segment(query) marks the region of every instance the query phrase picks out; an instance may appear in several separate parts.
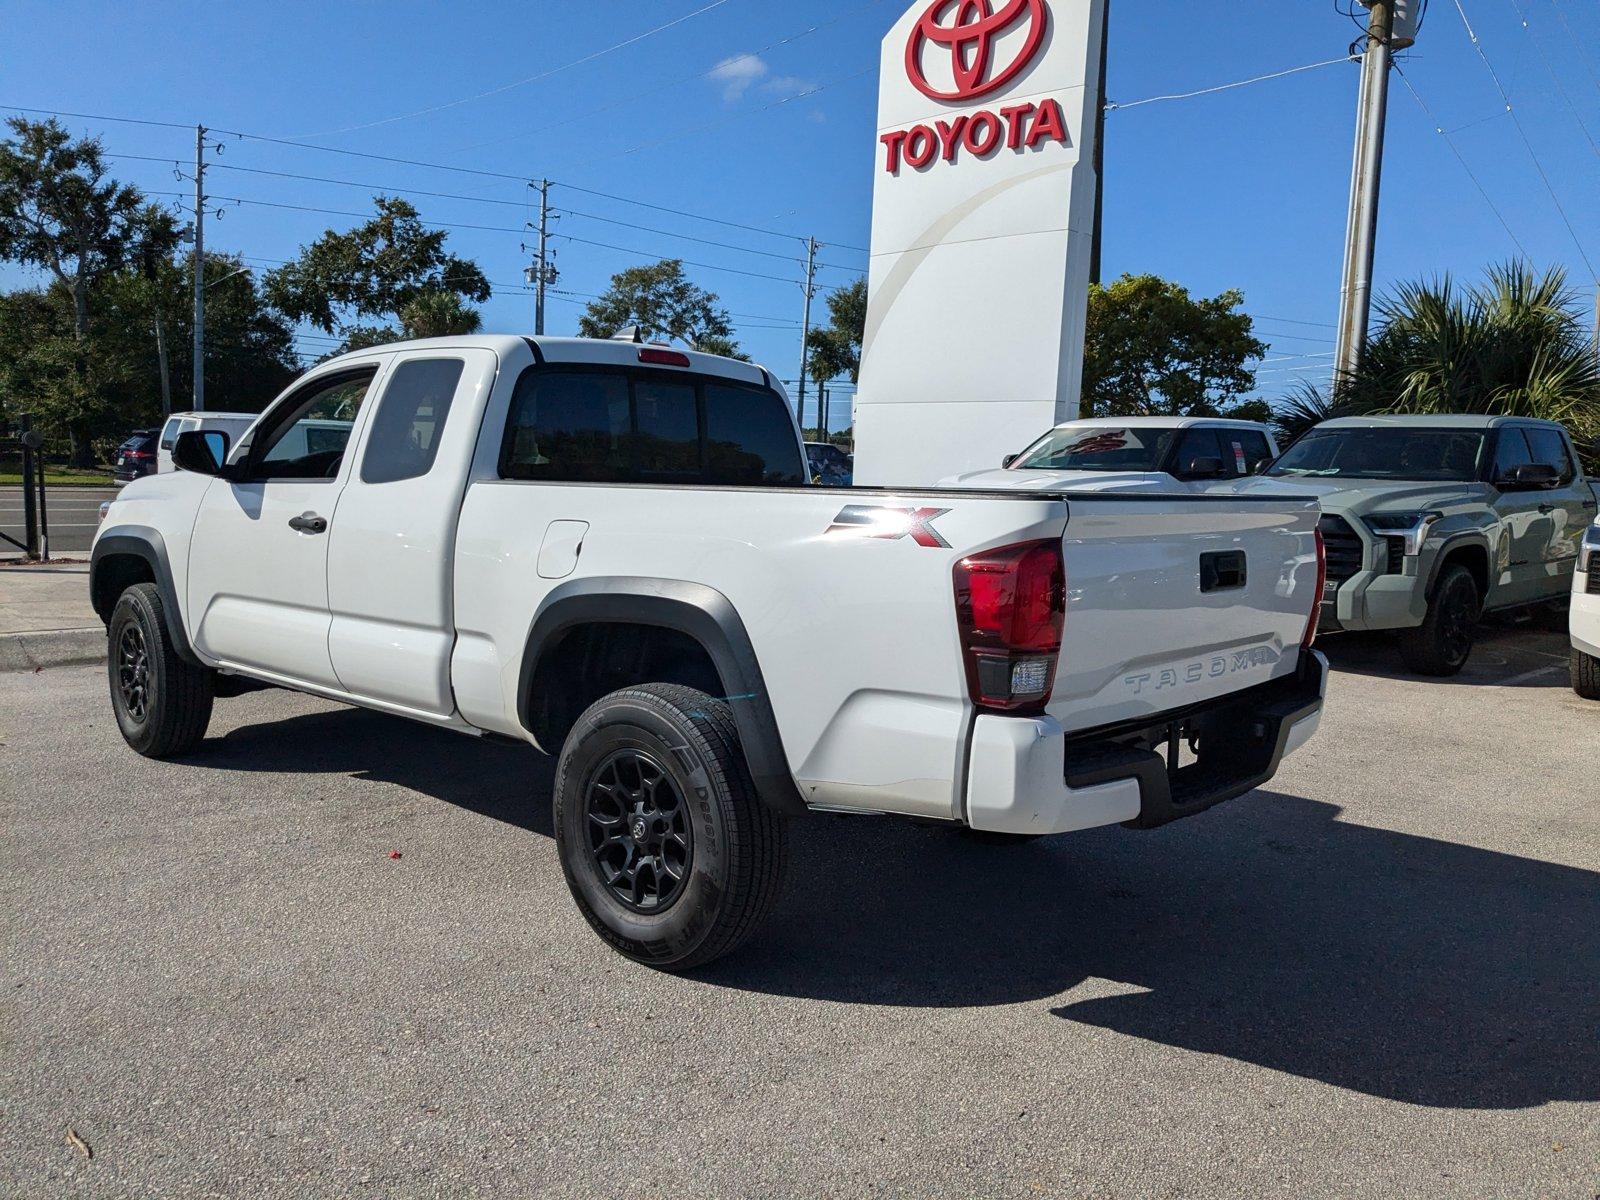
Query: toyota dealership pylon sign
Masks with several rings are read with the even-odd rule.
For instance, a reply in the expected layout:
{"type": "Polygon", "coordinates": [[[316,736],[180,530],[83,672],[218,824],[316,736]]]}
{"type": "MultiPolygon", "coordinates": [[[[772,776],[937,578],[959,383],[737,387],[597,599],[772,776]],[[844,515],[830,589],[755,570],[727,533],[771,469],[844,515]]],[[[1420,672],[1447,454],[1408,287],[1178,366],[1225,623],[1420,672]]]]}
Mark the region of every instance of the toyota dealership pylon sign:
{"type": "Polygon", "coordinates": [[[1093,146],[1103,0],[920,0],[898,20],[882,43],[867,323],[855,420],[857,483],[929,483],[956,472],[994,467],[1056,422],[1077,416],[1094,199],[1093,146]]]}

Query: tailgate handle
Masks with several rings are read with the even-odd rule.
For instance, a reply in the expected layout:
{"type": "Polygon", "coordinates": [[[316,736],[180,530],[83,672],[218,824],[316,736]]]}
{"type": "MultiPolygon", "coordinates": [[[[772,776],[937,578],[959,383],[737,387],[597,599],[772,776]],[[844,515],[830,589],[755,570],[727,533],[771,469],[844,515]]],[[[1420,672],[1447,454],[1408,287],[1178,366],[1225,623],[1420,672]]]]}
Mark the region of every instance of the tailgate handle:
{"type": "Polygon", "coordinates": [[[1243,588],[1247,581],[1246,553],[1240,550],[1210,552],[1202,554],[1200,560],[1200,589],[1202,593],[1243,588]]]}

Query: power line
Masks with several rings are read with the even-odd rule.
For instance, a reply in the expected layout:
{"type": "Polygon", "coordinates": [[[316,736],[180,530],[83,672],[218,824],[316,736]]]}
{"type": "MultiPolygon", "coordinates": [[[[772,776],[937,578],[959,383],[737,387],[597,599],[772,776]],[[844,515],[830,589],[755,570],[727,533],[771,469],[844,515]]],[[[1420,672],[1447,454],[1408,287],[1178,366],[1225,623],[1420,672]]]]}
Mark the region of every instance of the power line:
{"type": "MultiPolygon", "coordinates": [[[[805,241],[799,235],[748,224],[721,219],[606,192],[567,183],[559,185],[573,191],[657,211],[757,233],[799,241],[805,241]]],[[[850,250],[868,253],[867,248],[829,241],[830,248],[850,250]]]]}
{"type": "Polygon", "coordinates": [[[1569,23],[1564,10],[1564,4],[1557,0],[1551,0],[1551,6],[1587,70],[1597,89],[1600,90],[1600,69],[1597,68],[1569,23]]]}
{"type": "Polygon", "coordinates": [[[848,82],[867,74],[876,68],[876,63],[853,74],[821,84],[812,85],[794,94],[755,108],[736,112],[717,120],[676,132],[626,149],[595,156],[571,165],[575,170],[609,158],[622,157],[693,135],[778,108],[798,100],[807,98],[839,84],[848,82]]]}
{"type": "Polygon", "coordinates": [[[1273,321],[1281,323],[1329,329],[1337,329],[1337,325],[1333,323],[1287,318],[1265,314],[1253,314],[1255,319],[1273,321]]]}
{"type": "Polygon", "coordinates": [[[1262,82],[1270,81],[1343,63],[1357,61],[1357,57],[1349,54],[1341,57],[1308,64],[1219,85],[1182,93],[1154,96],[1127,102],[1108,102],[1105,107],[1107,112],[1137,107],[1155,103],[1184,100],[1206,96],[1262,82]]]}
{"type": "Polygon", "coordinates": [[[1461,0],[1453,0],[1471,42],[1495,83],[1510,116],[1551,199],[1568,231],[1581,258],[1588,269],[1591,279],[1600,284],[1600,275],[1589,258],[1576,231],[1549,178],[1495,70],[1467,16],[1461,0]]]}
{"type": "MultiPolygon", "coordinates": [[[[792,284],[800,286],[800,279],[772,275],[684,259],[678,259],[685,265],[698,267],[705,269],[792,284]]],[[[651,253],[636,249],[583,238],[568,234],[557,234],[557,236],[576,243],[623,252],[647,258],[652,257],[651,253]]]]}
{"type": "MultiPolygon", "coordinates": [[[[352,187],[374,193],[418,196],[484,204],[526,210],[527,200],[514,200],[395,186],[215,162],[208,164],[208,169],[228,170],[264,176],[352,187]]],[[[796,256],[642,225],[579,210],[563,207],[559,213],[650,233],[749,254],[793,262],[799,261],[796,256]]],[[[177,164],[178,160],[156,156],[125,154],[107,154],[109,158],[177,164]]],[[[840,264],[818,262],[818,267],[859,274],[861,268],[840,264]]],[[[364,215],[328,209],[315,210],[335,215],[364,215]]],[[[472,226],[462,226],[468,228],[487,228],[472,226]]]]}
{"type": "Polygon", "coordinates": [[[1524,259],[1530,259],[1531,255],[1512,229],[1504,214],[1490,195],[1453,138],[1443,127],[1407,75],[1396,65],[1396,72],[1427,118],[1434,126],[1435,132],[1443,138],[1471,181],[1524,259]]]}
{"type": "Polygon", "coordinates": [[[551,68],[534,75],[469,96],[406,113],[343,128],[298,136],[307,137],[333,136],[370,129],[431,114],[489,98],[542,80],[562,72],[595,60],[649,38],[726,4],[730,0],[714,0],[691,12],[610,46],[559,66],[551,68]]]}
{"type": "MultiPolygon", "coordinates": [[[[246,140],[368,160],[514,182],[526,186],[530,183],[530,176],[348,149],[218,127],[208,127],[208,132],[246,140]]],[[[570,190],[626,204],[730,228],[801,242],[806,239],[794,233],[717,217],[568,183],[559,183],[570,190]]],[[[88,120],[98,120],[192,131],[193,125],[162,121],[1,104],[3,110],[88,120]]],[[[830,241],[831,248],[868,254],[866,247],[830,241]]],[[[158,156],[148,156],[151,161],[178,161],[158,156]]],[[[313,176],[290,176],[309,179],[320,178],[313,176]]]]}
{"type": "Polygon", "coordinates": [[[1535,35],[1519,0],[1509,0],[1516,11],[1528,40],[1532,42],[1537,50],[1554,85],[1579,126],[1594,153],[1600,158],[1600,146],[1591,132],[1580,111],[1563,84],[1542,44],[1535,35]]]}
{"type": "MultiPolygon", "coordinates": [[[[663,84],[618,98],[606,104],[586,108],[581,112],[561,120],[504,137],[457,148],[455,152],[465,152],[527,139],[577,121],[592,119],[593,115],[631,104],[645,97],[710,76],[722,67],[723,63],[719,62],[706,70],[663,84]]],[[[869,0],[869,2],[846,11],[826,21],[820,22],[798,32],[781,38],[738,56],[752,58],[800,40],[881,4],[884,0],[869,0]]]]}

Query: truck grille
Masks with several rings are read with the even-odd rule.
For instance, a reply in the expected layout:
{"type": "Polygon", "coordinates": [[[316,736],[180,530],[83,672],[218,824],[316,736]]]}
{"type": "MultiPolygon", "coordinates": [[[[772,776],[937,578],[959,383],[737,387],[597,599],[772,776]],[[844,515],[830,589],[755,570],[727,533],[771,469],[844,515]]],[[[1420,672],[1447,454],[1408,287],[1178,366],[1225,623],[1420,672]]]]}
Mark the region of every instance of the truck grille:
{"type": "Polygon", "coordinates": [[[1600,595],[1600,558],[1592,563],[1587,575],[1587,582],[1586,593],[1592,595],[1600,595]]]}
{"type": "Polygon", "coordinates": [[[1327,563],[1327,582],[1331,587],[1341,585],[1361,570],[1364,562],[1364,544],[1360,537],[1344,518],[1324,514],[1319,524],[1325,547],[1327,563]]]}

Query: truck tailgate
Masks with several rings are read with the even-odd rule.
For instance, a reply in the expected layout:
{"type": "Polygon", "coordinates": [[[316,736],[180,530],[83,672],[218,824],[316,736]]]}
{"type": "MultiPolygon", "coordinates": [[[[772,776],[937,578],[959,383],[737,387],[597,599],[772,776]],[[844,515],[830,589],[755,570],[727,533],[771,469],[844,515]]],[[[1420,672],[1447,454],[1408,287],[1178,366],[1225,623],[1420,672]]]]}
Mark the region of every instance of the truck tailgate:
{"type": "Polygon", "coordinates": [[[1293,497],[1077,495],[1071,495],[1063,548],[1067,596],[1062,645],[1049,712],[1069,732],[1155,715],[1198,704],[1293,672],[1310,615],[1317,604],[1316,501],[1293,497]]]}

